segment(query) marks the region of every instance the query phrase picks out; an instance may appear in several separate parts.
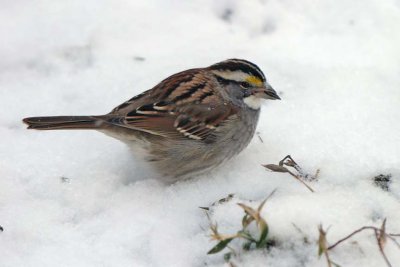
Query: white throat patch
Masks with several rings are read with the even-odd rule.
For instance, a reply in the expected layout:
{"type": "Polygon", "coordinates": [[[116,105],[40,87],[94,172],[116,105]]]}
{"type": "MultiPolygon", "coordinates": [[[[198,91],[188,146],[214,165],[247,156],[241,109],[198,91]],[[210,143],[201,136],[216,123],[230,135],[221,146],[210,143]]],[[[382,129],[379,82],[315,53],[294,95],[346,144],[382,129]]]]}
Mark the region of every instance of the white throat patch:
{"type": "Polygon", "coordinates": [[[252,96],[245,97],[243,100],[245,104],[251,108],[256,110],[260,108],[261,104],[261,99],[257,97],[254,96],[254,95],[250,95],[252,96]]]}

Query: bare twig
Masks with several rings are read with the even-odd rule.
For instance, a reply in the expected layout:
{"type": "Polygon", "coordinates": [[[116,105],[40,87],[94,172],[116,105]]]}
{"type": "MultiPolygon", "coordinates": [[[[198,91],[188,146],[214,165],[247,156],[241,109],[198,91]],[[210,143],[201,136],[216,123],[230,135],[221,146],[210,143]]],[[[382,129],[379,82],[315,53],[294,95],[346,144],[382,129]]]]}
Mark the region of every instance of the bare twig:
{"type": "Polygon", "coordinates": [[[260,135],[260,132],[256,132],[256,134],[259,139],[261,143],[265,143],[264,142],[260,135]]]}
{"type": "Polygon", "coordinates": [[[288,170],[288,173],[300,182],[305,186],[312,192],[315,192],[307,183],[303,181],[300,177],[288,170]]]}
{"type": "Polygon", "coordinates": [[[335,247],[341,243],[345,241],[353,236],[358,233],[364,230],[369,229],[375,229],[375,227],[369,226],[364,226],[348,235],[327,248],[329,250],[333,249],[335,247]]]}
{"type": "Polygon", "coordinates": [[[386,243],[386,240],[389,239],[400,249],[400,245],[394,237],[394,236],[398,236],[398,234],[387,234],[386,231],[386,218],[385,218],[382,223],[381,227],[379,228],[372,226],[365,226],[358,229],[354,231],[348,235],[327,248],[327,250],[330,250],[334,248],[341,243],[349,239],[353,236],[365,230],[373,230],[379,249],[380,252],[385,261],[385,262],[388,267],[392,267],[392,266],[389,260],[384,251],[384,247],[386,243]]]}

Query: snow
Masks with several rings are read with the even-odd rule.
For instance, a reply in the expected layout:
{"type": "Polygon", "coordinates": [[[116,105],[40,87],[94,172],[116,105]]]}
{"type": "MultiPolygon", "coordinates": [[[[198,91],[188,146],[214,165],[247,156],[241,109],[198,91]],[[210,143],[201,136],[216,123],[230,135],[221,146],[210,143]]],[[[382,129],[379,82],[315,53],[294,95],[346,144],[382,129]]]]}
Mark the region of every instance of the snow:
{"type": "MultiPolygon", "coordinates": [[[[235,262],[242,266],[326,266],[324,259],[317,256],[318,224],[328,228],[328,241],[332,243],[363,225],[379,226],[386,217],[388,232],[400,233],[400,75],[400,34],[400,2],[395,0],[335,1],[294,0],[154,1],[21,1],[3,1],[0,11],[0,35],[4,37],[0,45],[0,172],[0,225],[5,229],[0,234],[0,266],[225,266],[222,254],[206,255],[216,242],[209,239],[208,220],[200,208],[235,192],[232,201],[214,207],[210,218],[217,222],[222,233],[233,233],[238,230],[243,212],[236,203],[244,202],[255,208],[273,189],[277,190],[261,212],[270,226],[270,235],[281,243],[269,252],[255,251],[244,253],[235,262]],[[61,131],[43,132],[26,130],[20,119],[29,116],[102,114],[174,73],[189,68],[204,66],[232,57],[247,59],[259,65],[283,100],[265,102],[258,127],[263,143],[256,136],[244,152],[209,175],[169,185],[158,180],[135,159],[124,145],[100,133],[88,131],[61,131]],[[309,183],[317,191],[313,194],[289,175],[265,171],[261,164],[276,163],[289,153],[308,173],[321,169],[319,181],[309,183]],[[391,173],[393,182],[388,193],[373,185],[373,176],[391,173]],[[302,242],[305,235],[310,241],[307,245],[302,242]]],[[[385,266],[372,233],[364,233],[354,238],[359,244],[346,243],[332,251],[331,258],[342,266],[385,266]]],[[[400,250],[388,241],[384,251],[394,266],[400,265],[400,250]]]]}

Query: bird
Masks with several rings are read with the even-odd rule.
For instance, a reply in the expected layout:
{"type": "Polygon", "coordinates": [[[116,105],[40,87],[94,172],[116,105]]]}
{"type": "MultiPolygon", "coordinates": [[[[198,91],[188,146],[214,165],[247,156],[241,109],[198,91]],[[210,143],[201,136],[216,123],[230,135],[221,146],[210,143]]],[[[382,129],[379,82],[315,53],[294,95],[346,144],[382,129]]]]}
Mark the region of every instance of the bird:
{"type": "Polygon", "coordinates": [[[281,100],[277,93],[268,82],[264,74],[256,64],[243,59],[228,59],[205,67],[188,69],[170,76],[163,80],[152,88],[115,107],[112,111],[105,115],[29,117],[22,119],[28,129],[43,130],[56,130],[85,129],[96,130],[124,142],[136,153],[145,153],[144,157],[163,180],[173,182],[193,177],[208,172],[239,153],[249,144],[255,132],[259,117],[261,104],[265,100],[281,100]]]}

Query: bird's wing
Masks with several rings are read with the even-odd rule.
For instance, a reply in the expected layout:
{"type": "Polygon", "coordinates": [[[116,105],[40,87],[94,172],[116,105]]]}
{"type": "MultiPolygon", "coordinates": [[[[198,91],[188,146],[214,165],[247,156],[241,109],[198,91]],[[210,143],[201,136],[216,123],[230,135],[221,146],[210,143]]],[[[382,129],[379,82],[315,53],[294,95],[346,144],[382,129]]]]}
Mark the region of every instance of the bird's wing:
{"type": "Polygon", "coordinates": [[[218,86],[215,79],[211,79],[201,69],[194,69],[176,74],[166,79],[155,87],[131,99],[115,108],[110,114],[108,121],[114,124],[128,128],[147,132],[153,134],[168,137],[175,137],[187,138],[212,142],[215,131],[221,124],[238,111],[234,106],[230,105],[224,100],[219,92],[215,90],[218,86]]]}

